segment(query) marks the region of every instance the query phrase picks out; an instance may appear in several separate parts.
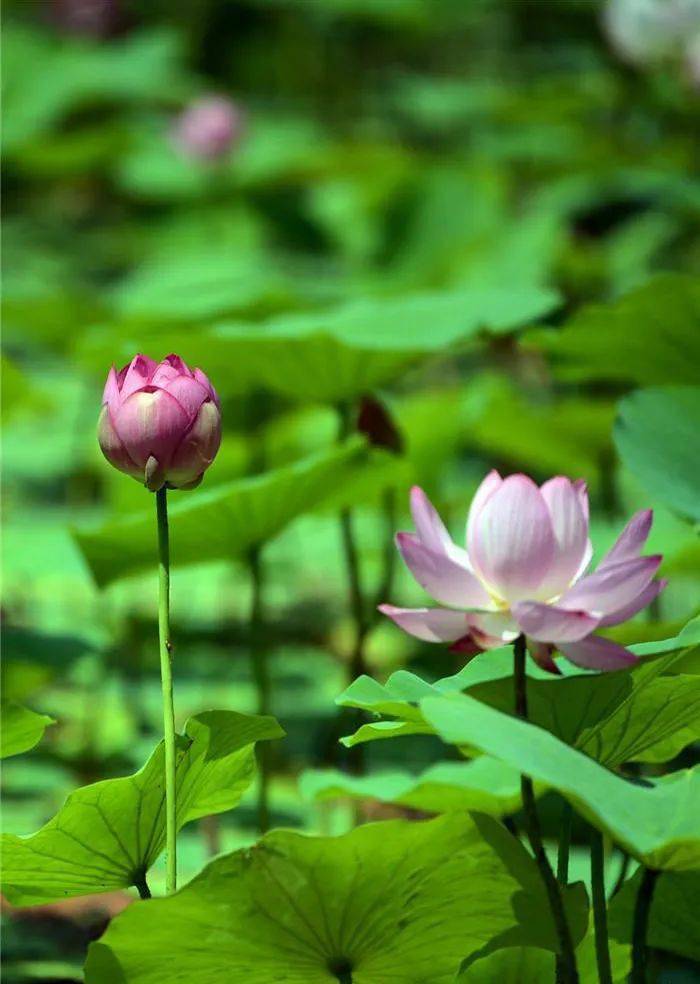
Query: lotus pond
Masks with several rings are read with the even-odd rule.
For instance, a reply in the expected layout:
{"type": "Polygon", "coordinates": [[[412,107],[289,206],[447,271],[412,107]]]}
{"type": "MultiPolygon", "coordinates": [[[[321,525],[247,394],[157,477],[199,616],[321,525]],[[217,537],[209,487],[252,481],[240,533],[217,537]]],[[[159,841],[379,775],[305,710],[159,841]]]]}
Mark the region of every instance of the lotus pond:
{"type": "Polygon", "coordinates": [[[2,836],[3,975],[7,984],[511,984],[689,984],[700,979],[700,191],[696,159],[700,103],[700,7],[692,0],[6,0],[3,37],[4,110],[2,836]]]}

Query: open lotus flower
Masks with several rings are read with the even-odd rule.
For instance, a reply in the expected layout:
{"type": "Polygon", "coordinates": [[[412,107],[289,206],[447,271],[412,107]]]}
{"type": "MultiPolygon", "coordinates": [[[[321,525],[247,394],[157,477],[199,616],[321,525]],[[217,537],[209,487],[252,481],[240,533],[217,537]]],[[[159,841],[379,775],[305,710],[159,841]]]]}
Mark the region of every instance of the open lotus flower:
{"type": "Polygon", "coordinates": [[[640,556],[652,523],[652,510],[636,513],[593,573],[586,573],[592,556],[586,483],[557,475],[540,488],[528,477],[518,473],[504,479],[494,470],[482,482],[470,507],[466,532],[466,550],[456,545],[422,489],[412,488],[411,509],[417,533],[397,533],[397,546],[412,575],[442,607],[407,609],[382,604],[379,609],[412,636],[431,642],[450,642],[460,651],[484,650],[508,643],[525,633],[530,652],[540,665],[557,673],[552,654],[554,647],[577,666],[608,671],[635,663],[637,657],[621,646],[594,633],[596,629],[622,623],[650,603],[667,583],[654,578],[662,556],[640,556]]]}
{"type": "Polygon", "coordinates": [[[109,373],[103,395],[103,405],[99,421],[99,442],[104,455],[113,466],[143,483],[153,492],[163,487],[186,489],[195,487],[215,457],[221,441],[221,415],[218,395],[205,374],[199,369],[191,370],[179,356],[172,354],[159,363],[139,353],[118,374],[113,366],[109,373]]]}

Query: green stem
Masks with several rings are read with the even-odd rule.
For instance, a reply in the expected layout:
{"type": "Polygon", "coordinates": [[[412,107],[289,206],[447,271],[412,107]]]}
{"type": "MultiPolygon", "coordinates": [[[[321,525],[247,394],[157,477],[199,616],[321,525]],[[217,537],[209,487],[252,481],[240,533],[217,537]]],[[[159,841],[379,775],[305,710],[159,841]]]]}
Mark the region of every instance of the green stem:
{"type": "Polygon", "coordinates": [[[395,534],[397,523],[397,500],[395,487],[389,486],[384,491],[382,497],[382,509],[384,520],[385,533],[382,572],[375,599],[373,610],[370,614],[373,619],[378,615],[377,606],[386,601],[390,597],[395,573],[397,553],[395,542],[395,534]]]}
{"type": "Polygon", "coordinates": [[[158,614],[164,731],[166,818],[166,890],[169,895],[177,889],[176,767],[172,663],[172,646],[170,638],[169,610],[170,592],[170,571],[169,538],[167,507],[167,490],[163,486],[156,494],[159,559],[159,603],[158,614]]]}
{"type": "Polygon", "coordinates": [[[565,888],[568,883],[570,848],[571,843],[573,808],[567,800],[564,800],[560,821],[559,843],[557,861],[557,879],[561,886],[565,888]]]}
{"type": "MultiPolygon", "coordinates": [[[[254,546],[249,553],[249,567],[252,591],[249,627],[249,636],[251,667],[257,693],[257,713],[264,715],[270,714],[270,704],[271,688],[264,629],[263,595],[264,581],[260,546],[254,546]]],[[[267,742],[257,745],[258,775],[258,798],[257,803],[258,825],[260,833],[265,833],[269,828],[269,789],[270,767],[267,742]]]]}
{"type": "Polygon", "coordinates": [[[359,557],[356,541],[353,516],[350,510],[342,510],[340,517],[341,533],[348,579],[349,605],[354,625],[355,634],[350,667],[350,674],[352,680],[366,671],[364,656],[364,643],[369,627],[366,617],[360,576],[359,557]]]}
{"type": "MultiPolygon", "coordinates": [[[[342,544],[348,583],[348,601],[354,629],[354,637],[348,670],[348,674],[351,681],[367,672],[365,657],[365,642],[371,626],[366,609],[361,579],[359,553],[356,540],[353,511],[347,508],[341,510],[339,518],[342,544]]],[[[343,442],[352,432],[354,407],[349,402],[338,405],[339,423],[338,440],[343,442]]],[[[359,775],[364,771],[364,745],[356,745],[348,754],[349,768],[359,775]]],[[[349,727],[358,727],[362,715],[354,712],[349,727]]]]}
{"type": "MultiPolygon", "coordinates": [[[[567,984],[578,984],[579,979],[577,970],[575,952],[560,888],[544,848],[537,812],[533,785],[530,776],[521,775],[521,792],[528,839],[546,891],[557,936],[559,941],[560,971],[557,976],[567,984]]],[[[526,638],[522,635],[514,641],[514,673],[515,707],[516,716],[524,721],[528,720],[526,677],[526,638]]]]}
{"type": "MultiPolygon", "coordinates": [[[[557,857],[557,880],[564,889],[568,884],[570,851],[573,811],[570,803],[564,799],[561,815],[558,852],[557,857]]],[[[555,959],[555,978],[558,982],[564,978],[564,970],[562,958],[558,953],[555,959]]]]}
{"type": "Polygon", "coordinates": [[[648,925],[654,891],[659,872],[647,867],[644,872],[637,896],[634,913],[632,943],[632,967],[630,979],[630,984],[646,984],[647,978],[647,963],[648,959],[647,940],[648,925]]]}
{"type": "Polygon", "coordinates": [[[590,857],[591,861],[591,875],[596,957],[598,972],[599,984],[612,984],[613,979],[610,960],[608,934],[606,898],[604,876],[605,870],[603,837],[599,830],[593,829],[591,835],[590,857]]]}
{"type": "Polygon", "coordinates": [[[150,899],[152,897],[150,889],[147,882],[145,873],[136,877],[134,884],[137,889],[142,900],[150,899]]]}

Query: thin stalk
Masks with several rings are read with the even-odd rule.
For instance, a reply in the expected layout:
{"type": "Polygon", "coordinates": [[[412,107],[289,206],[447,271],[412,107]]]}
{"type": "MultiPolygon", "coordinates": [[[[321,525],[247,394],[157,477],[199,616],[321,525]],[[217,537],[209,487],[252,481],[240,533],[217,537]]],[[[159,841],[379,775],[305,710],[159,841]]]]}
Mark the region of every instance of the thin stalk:
{"type": "MultiPolygon", "coordinates": [[[[260,545],[251,549],[248,560],[251,585],[251,603],[249,625],[249,647],[252,673],[257,693],[257,714],[266,715],[270,713],[271,686],[265,637],[263,599],[264,579],[260,545]]],[[[257,746],[258,774],[258,792],[257,805],[258,825],[260,833],[265,833],[269,828],[269,789],[270,767],[267,743],[263,742],[257,746]]]]}
{"type": "Polygon", "coordinates": [[[558,852],[557,861],[557,879],[560,885],[565,888],[568,883],[569,865],[572,828],[573,809],[570,803],[566,800],[564,800],[561,814],[558,852]]]}
{"type": "Polygon", "coordinates": [[[603,835],[594,828],[591,832],[590,858],[591,862],[591,876],[595,939],[596,958],[599,980],[600,984],[612,984],[613,980],[610,959],[604,874],[605,868],[603,835]]]}
{"type": "Polygon", "coordinates": [[[367,671],[364,656],[364,643],[369,627],[366,615],[361,582],[359,559],[354,526],[354,520],[351,510],[346,509],[341,512],[340,517],[341,534],[348,581],[349,606],[354,625],[354,639],[350,665],[351,680],[367,671]]]}
{"type": "MultiPolygon", "coordinates": [[[[353,511],[347,508],[340,511],[339,519],[342,545],[347,576],[348,596],[348,605],[353,624],[354,636],[348,671],[350,681],[367,672],[365,657],[365,642],[371,626],[366,609],[361,577],[359,554],[357,545],[353,511]]],[[[353,425],[353,408],[351,404],[345,403],[338,406],[339,421],[338,440],[342,442],[350,435],[353,425]]],[[[364,770],[364,746],[357,745],[347,754],[350,770],[360,775],[364,770]]],[[[352,713],[352,719],[356,726],[361,717],[358,713],[352,713]]]]}
{"type": "MultiPolygon", "coordinates": [[[[558,979],[567,984],[578,984],[579,979],[577,970],[575,952],[565,911],[560,887],[545,851],[538,817],[532,780],[529,776],[521,775],[521,792],[528,839],[546,891],[559,943],[558,979]]],[[[524,721],[528,720],[526,680],[526,638],[522,635],[514,641],[514,673],[515,707],[516,716],[524,721]]]]}
{"type": "MultiPolygon", "coordinates": [[[[557,859],[557,879],[563,890],[568,884],[571,835],[573,809],[568,801],[564,799],[560,821],[560,829],[557,859]]],[[[564,969],[562,956],[557,954],[555,958],[555,980],[559,981],[564,979],[564,969]]]]}
{"type": "Polygon", "coordinates": [[[645,868],[636,900],[633,923],[632,946],[632,967],[630,979],[630,984],[647,984],[647,966],[648,960],[647,937],[648,925],[655,886],[659,872],[649,868],[645,868]]]}
{"type": "Polygon", "coordinates": [[[169,537],[167,506],[167,491],[165,486],[156,492],[159,560],[159,600],[158,615],[164,730],[166,819],[166,890],[169,895],[177,889],[176,768],[172,664],[172,646],[170,638],[169,610],[170,596],[170,570],[169,537]]]}
{"type": "Polygon", "coordinates": [[[384,542],[382,572],[370,618],[375,619],[377,615],[377,606],[386,601],[390,597],[395,574],[397,553],[395,542],[395,532],[397,525],[397,499],[395,487],[389,486],[384,491],[382,497],[382,510],[384,522],[384,542]]]}
{"type": "MultiPolygon", "coordinates": [[[[363,664],[363,643],[367,630],[360,570],[359,555],[356,541],[353,511],[347,508],[340,511],[341,537],[347,575],[349,609],[354,623],[355,633],[351,664],[351,678],[357,675],[358,664],[363,664]]],[[[352,428],[352,405],[344,404],[339,407],[340,420],[338,437],[341,442],[349,436],[352,428]]]]}

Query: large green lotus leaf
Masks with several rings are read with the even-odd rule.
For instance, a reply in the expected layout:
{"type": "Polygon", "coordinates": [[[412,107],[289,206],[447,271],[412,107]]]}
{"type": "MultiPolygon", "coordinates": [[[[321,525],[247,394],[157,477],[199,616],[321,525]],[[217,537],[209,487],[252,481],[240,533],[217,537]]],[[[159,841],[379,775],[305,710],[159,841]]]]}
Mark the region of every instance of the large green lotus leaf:
{"type": "MultiPolygon", "coordinates": [[[[349,982],[358,984],[445,984],[453,980],[463,958],[498,937],[512,939],[514,945],[555,945],[553,930],[536,867],[524,848],[490,817],[477,818],[478,826],[467,816],[452,815],[425,822],[393,821],[364,825],[338,838],[319,838],[288,831],[270,832],[253,848],[218,858],[175,896],[133,905],[113,922],[101,941],[91,946],[86,967],[87,984],[168,984],[179,978],[210,984],[224,980],[245,980],[248,984],[349,982]]],[[[585,932],[587,913],[585,894],[578,888],[569,891],[567,901],[573,932],[579,939],[585,932]]]]}
{"type": "MultiPolygon", "coordinates": [[[[2,838],[3,892],[12,903],[26,905],[139,885],[165,845],[164,752],[161,742],[143,768],[132,776],[102,781],[76,790],[53,819],[29,838],[7,835],[2,838]]],[[[210,711],[191,718],[179,740],[177,767],[177,827],[200,817],[227,810],[236,805],[255,775],[255,741],[281,737],[284,733],[274,718],[245,715],[227,711],[210,711]]]]}
{"type": "MultiPolygon", "coordinates": [[[[529,720],[611,768],[633,761],[655,762],[669,760],[700,735],[700,682],[696,676],[679,674],[663,675],[684,657],[687,650],[681,649],[640,663],[637,667],[598,675],[577,675],[562,679],[534,680],[528,684],[529,720]]],[[[469,688],[470,695],[506,713],[511,713],[514,703],[512,679],[503,679],[469,688]]]]}
{"type": "MultiPolygon", "coordinates": [[[[257,476],[197,490],[196,495],[175,492],[170,496],[171,562],[174,566],[194,564],[209,560],[239,558],[253,546],[263,543],[275,536],[292,520],[318,505],[343,482],[351,477],[352,465],[364,460],[366,452],[360,439],[350,441],[347,445],[329,450],[257,476]]],[[[155,508],[109,522],[93,532],[81,531],[76,534],[77,541],[97,583],[101,586],[124,576],[153,567],[157,554],[155,508]]]]}
{"type": "Polygon", "coordinates": [[[184,98],[190,89],[189,82],[177,66],[179,41],[172,31],[138,31],[116,42],[94,45],[8,24],[4,39],[7,104],[6,151],[15,155],[33,141],[39,141],[69,113],[85,106],[129,102],[134,99],[184,98]]]}
{"type": "Polygon", "coordinates": [[[700,830],[697,819],[700,809],[700,768],[673,773],[654,783],[636,783],[617,775],[543,729],[500,712],[466,695],[423,698],[420,707],[425,718],[443,741],[460,746],[471,746],[556,789],[587,819],[645,864],[653,868],[677,870],[700,869],[700,830]]]}
{"type": "Polygon", "coordinates": [[[520,806],[520,774],[512,768],[485,755],[471,762],[443,762],[431,766],[419,775],[398,771],[363,777],[351,775],[334,770],[307,770],[300,779],[300,791],[305,798],[321,800],[341,796],[363,799],[368,798],[428,812],[440,813],[454,811],[476,810],[490,815],[499,816],[515,812],[520,806]]]}
{"type": "Polygon", "coordinates": [[[377,298],[357,300],[320,312],[286,315],[267,323],[264,330],[279,338],[291,340],[324,335],[348,346],[369,352],[429,353],[438,351],[481,332],[502,333],[518,328],[550,310],[559,301],[555,291],[527,285],[505,293],[492,284],[482,288],[476,287],[411,294],[396,298],[377,298]]]}
{"type": "Polygon", "coordinates": [[[466,409],[463,415],[468,426],[461,439],[481,450],[487,460],[501,460],[535,473],[585,475],[590,479],[589,484],[596,486],[599,480],[601,458],[610,452],[610,433],[614,416],[614,407],[611,402],[578,398],[551,398],[527,399],[511,385],[496,379],[483,381],[483,395],[478,405],[471,394],[472,410],[466,409]]]}
{"type": "MultiPolygon", "coordinates": [[[[457,976],[456,984],[513,984],[540,984],[553,979],[554,960],[551,954],[544,950],[531,947],[500,949],[472,963],[457,976]]],[[[596,960],[594,935],[591,929],[576,950],[577,966],[580,984],[599,984],[596,960]]],[[[625,984],[630,966],[630,947],[612,940],[609,945],[614,984],[625,984]]]]}
{"type": "Polygon", "coordinates": [[[0,758],[6,758],[32,749],[42,738],[46,728],[55,723],[54,719],[11,701],[3,701],[0,707],[0,758]]]}
{"type": "Polygon", "coordinates": [[[700,360],[700,283],[696,276],[669,273],[660,275],[609,304],[596,304],[585,307],[575,314],[561,330],[538,332],[535,337],[550,353],[558,365],[560,374],[568,379],[585,380],[600,379],[648,384],[697,384],[696,368],[700,360]]]}
{"type": "MultiPolygon", "coordinates": [[[[181,256],[152,259],[130,273],[111,294],[110,301],[118,317],[133,319],[158,319],[181,322],[225,316],[261,305],[279,306],[290,301],[290,286],[263,251],[214,248],[210,245],[208,249],[188,252],[183,249],[181,256]]],[[[216,359],[208,363],[216,366],[216,359]]]]}
{"type": "MultiPolygon", "coordinates": [[[[224,396],[263,387],[295,399],[335,403],[357,397],[398,376],[409,365],[484,333],[511,331],[547,312],[557,301],[554,292],[535,287],[505,292],[498,286],[489,288],[416,294],[399,298],[377,298],[350,302],[322,311],[287,314],[257,324],[236,323],[216,325],[207,331],[144,331],[143,326],[123,327],[105,337],[102,331],[86,341],[82,357],[91,365],[103,367],[112,360],[128,360],[136,350],[177,351],[192,364],[218,368],[210,374],[224,396]]],[[[131,291],[124,291],[131,305],[135,304],[131,291]]],[[[231,293],[230,277],[225,281],[231,293]]]]}
{"type": "MultiPolygon", "coordinates": [[[[654,888],[650,913],[647,939],[651,946],[677,953],[692,960],[700,961],[700,879],[700,873],[696,871],[682,872],[664,872],[660,874],[654,888]]],[[[625,942],[631,941],[634,908],[642,876],[641,870],[626,883],[610,904],[609,929],[612,938],[625,942]]]]}
{"type": "MultiPolygon", "coordinates": [[[[615,441],[622,460],[647,490],[677,512],[696,522],[700,522],[700,458],[694,451],[700,429],[700,386],[645,389],[632,394],[621,402],[614,432],[615,441]]],[[[700,325],[695,325],[695,336],[700,339],[700,325]]],[[[686,352],[685,356],[689,361],[693,356],[686,352]]]]}
{"type": "MultiPolygon", "coordinates": [[[[528,661],[531,721],[610,765],[632,760],[665,761],[694,739],[700,725],[700,696],[693,676],[663,677],[664,673],[691,648],[700,643],[700,624],[695,620],[673,639],[634,645],[629,648],[642,659],[636,668],[601,674],[578,671],[562,661],[563,678],[555,678],[528,661]]],[[[342,742],[348,746],[367,741],[398,737],[407,734],[432,733],[418,706],[423,697],[465,692],[509,714],[513,706],[511,646],[479,654],[458,673],[430,684],[408,671],[396,671],[383,685],[368,676],[357,678],[336,702],[379,715],[386,715],[396,720],[366,723],[342,742]]]]}

